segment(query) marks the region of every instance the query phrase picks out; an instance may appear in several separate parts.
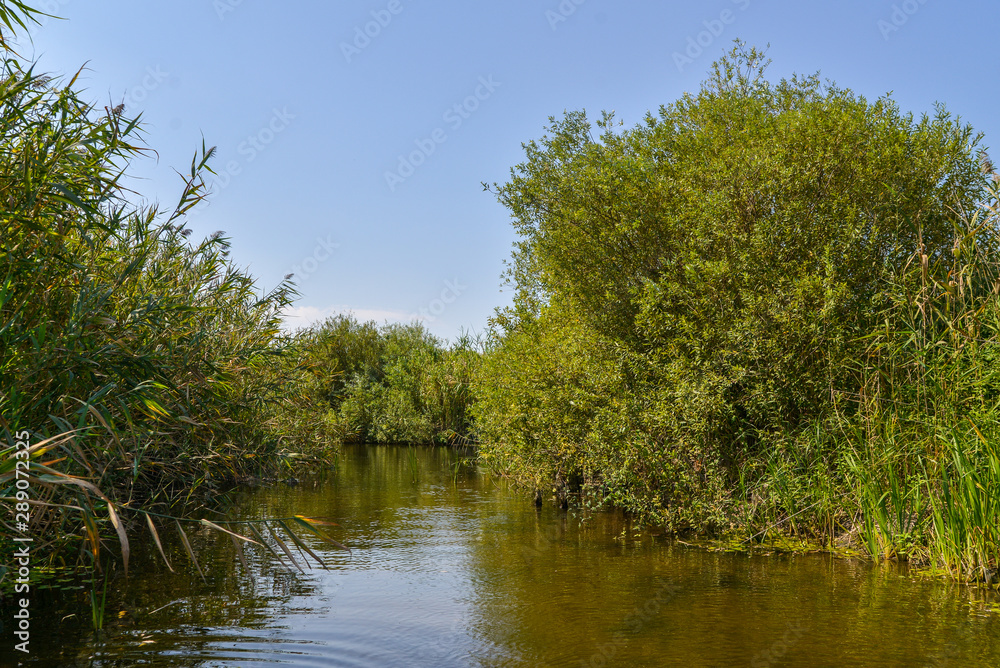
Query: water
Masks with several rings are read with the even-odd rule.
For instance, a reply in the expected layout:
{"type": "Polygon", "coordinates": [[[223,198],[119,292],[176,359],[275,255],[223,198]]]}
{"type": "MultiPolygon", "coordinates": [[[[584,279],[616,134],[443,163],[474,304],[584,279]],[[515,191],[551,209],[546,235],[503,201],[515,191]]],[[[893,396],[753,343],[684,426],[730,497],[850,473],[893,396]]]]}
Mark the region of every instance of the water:
{"type": "MultiPolygon", "coordinates": [[[[239,516],[253,518],[300,514],[337,521],[330,534],[353,548],[350,554],[302,536],[330,567],[293,574],[266,552],[248,549],[249,571],[240,566],[231,542],[208,530],[192,530],[191,539],[209,583],[203,584],[168,526],[160,529],[176,574],[168,572],[144,533],[134,532],[135,554],[129,581],[115,580],[109,590],[105,632],[94,638],[82,591],[59,604],[51,595],[35,594],[30,666],[181,666],[540,667],[623,666],[1000,666],[1000,618],[993,593],[909,576],[905,569],[882,567],[822,555],[770,556],[709,552],[636,528],[618,513],[601,513],[583,517],[548,505],[536,511],[528,498],[468,466],[454,466],[464,453],[441,449],[346,447],[338,472],[296,487],[279,486],[253,491],[239,501],[239,516]]],[[[5,640],[0,659],[15,666],[5,640]]]]}

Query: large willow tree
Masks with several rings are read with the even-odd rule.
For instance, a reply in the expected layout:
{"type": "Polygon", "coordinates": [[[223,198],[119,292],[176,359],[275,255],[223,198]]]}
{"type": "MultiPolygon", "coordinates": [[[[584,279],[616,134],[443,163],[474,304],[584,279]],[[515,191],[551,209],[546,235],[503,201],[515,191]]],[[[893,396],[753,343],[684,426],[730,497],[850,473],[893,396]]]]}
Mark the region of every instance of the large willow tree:
{"type": "Polygon", "coordinates": [[[738,43],[696,94],[688,94],[628,129],[606,113],[593,128],[582,111],[552,121],[547,136],[525,145],[526,159],[495,192],[509,210],[520,238],[509,271],[517,290],[515,307],[497,315],[498,346],[484,369],[478,415],[488,458],[497,466],[537,483],[549,478],[589,477],[625,506],[657,507],[694,499],[693,488],[725,487],[734,463],[824,419],[839,398],[858,390],[855,360],[865,348],[864,336],[880,321],[890,283],[919,249],[932,259],[948,256],[959,209],[973,206],[983,187],[972,130],[940,109],[933,117],[913,118],[887,97],[872,101],[811,76],[768,83],[762,53],[738,43]]]}

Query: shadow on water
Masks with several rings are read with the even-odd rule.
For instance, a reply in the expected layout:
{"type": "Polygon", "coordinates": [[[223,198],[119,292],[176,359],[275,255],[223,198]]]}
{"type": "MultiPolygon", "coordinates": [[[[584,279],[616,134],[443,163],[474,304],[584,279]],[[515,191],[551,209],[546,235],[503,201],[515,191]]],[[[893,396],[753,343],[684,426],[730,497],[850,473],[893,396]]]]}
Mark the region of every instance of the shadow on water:
{"type": "MultiPolygon", "coordinates": [[[[176,573],[171,573],[137,531],[131,577],[114,579],[109,589],[104,632],[94,637],[83,590],[59,597],[34,592],[30,665],[115,667],[150,666],[480,666],[485,667],[688,666],[1000,666],[1000,618],[993,593],[910,577],[905,570],[819,555],[769,556],[706,552],[636,529],[618,513],[597,513],[584,518],[548,505],[537,510],[528,499],[462,461],[473,454],[444,448],[346,447],[337,471],[293,487],[283,485],[250,491],[239,505],[239,518],[258,518],[302,514],[339,523],[330,533],[353,548],[350,555],[303,536],[308,545],[325,559],[328,569],[293,573],[264,551],[248,548],[249,570],[240,565],[231,542],[206,529],[189,534],[208,581],[202,583],[178,541],[163,538],[176,573]]],[[[0,649],[2,665],[18,665],[9,642],[0,649]]],[[[5,637],[9,638],[10,616],[4,613],[5,637]]]]}

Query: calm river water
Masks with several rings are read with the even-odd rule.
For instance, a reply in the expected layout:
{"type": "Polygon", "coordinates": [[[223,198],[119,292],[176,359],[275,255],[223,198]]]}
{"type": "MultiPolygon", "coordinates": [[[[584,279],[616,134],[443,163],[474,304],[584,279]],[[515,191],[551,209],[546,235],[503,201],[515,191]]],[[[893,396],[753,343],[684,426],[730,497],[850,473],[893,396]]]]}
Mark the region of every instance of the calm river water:
{"type": "MultiPolygon", "coordinates": [[[[125,667],[142,666],[304,666],[387,667],[810,666],[1000,666],[1000,616],[992,593],[908,576],[905,570],[818,555],[771,556],[709,552],[634,528],[618,513],[581,514],[547,505],[537,511],[527,498],[461,461],[468,454],[444,448],[346,447],[336,472],[291,488],[283,484],[245,494],[231,517],[254,518],[301,514],[337,522],[330,535],[352,547],[350,555],[305,536],[305,542],[325,559],[329,568],[292,573],[266,552],[248,549],[249,570],[240,565],[231,542],[213,531],[192,529],[190,538],[208,581],[203,584],[169,526],[160,528],[176,575],[157,558],[147,534],[134,533],[135,553],[127,586],[119,579],[109,587],[105,631],[94,638],[84,592],[76,592],[73,606],[61,609],[39,593],[28,665],[125,667]]],[[[0,659],[12,661],[4,646],[0,659]]]]}

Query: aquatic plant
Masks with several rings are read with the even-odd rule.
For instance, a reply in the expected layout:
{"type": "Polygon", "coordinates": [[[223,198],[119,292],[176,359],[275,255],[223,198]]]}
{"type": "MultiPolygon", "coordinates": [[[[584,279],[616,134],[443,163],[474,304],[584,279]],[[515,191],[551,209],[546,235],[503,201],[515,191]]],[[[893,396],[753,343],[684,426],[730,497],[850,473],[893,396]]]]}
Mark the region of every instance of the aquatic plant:
{"type": "MultiPolygon", "coordinates": [[[[282,380],[281,314],[296,292],[287,279],[269,291],[260,290],[252,276],[229,260],[230,246],[222,232],[192,242],[185,215],[208,195],[205,180],[215,150],[203,144],[180,183],[180,198],[173,208],[132,204],[132,193],[121,184],[131,162],[144,156],[140,118],[124,107],[102,108],[85,100],[76,88],[77,75],[64,82],[24,66],[6,41],[0,85],[0,497],[13,502],[18,466],[27,466],[31,509],[28,531],[52,565],[101,567],[101,546],[110,536],[119,543],[122,565],[128,569],[129,539],[136,509],[168,511],[196,498],[210,497],[242,479],[276,469],[284,461],[278,433],[264,422],[264,411],[275,404],[282,380]],[[14,434],[28,434],[29,448],[19,457],[14,434]]],[[[33,12],[17,2],[0,3],[0,19],[10,28],[26,25],[33,12]]],[[[4,535],[16,535],[12,502],[1,520],[4,535]]]]}
{"type": "Polygon", "coordinates": [[[412,482],[417,483],[419,476],[419,465],[415,451],[412,446],[407,446],[407,462],[412,482]]]}
{"type": "Polygon", "coordinates": [[[91,587],[89,591],[89,598],[91,606],[91,619],[92,627],[95,632],[101,631],[104,625],[105,609],[106,605],[108,578],[104,579],[100,597],[97,594],[96,575],[91,583],[91,587]]]}

